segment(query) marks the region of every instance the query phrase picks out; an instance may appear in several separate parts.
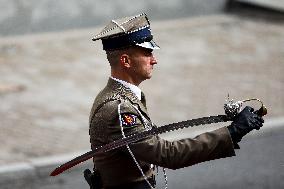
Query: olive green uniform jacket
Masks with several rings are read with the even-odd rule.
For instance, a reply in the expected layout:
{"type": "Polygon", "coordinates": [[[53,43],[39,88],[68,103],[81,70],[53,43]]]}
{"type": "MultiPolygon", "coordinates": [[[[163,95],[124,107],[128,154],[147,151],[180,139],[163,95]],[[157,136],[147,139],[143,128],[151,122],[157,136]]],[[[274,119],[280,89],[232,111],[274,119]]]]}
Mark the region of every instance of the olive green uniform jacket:
{"type": "MultiPolygon", "coordinates": [[[[172,169],[176,169],[181,168],[202,162],[215,159],[233,156],[235,155],[233,144],[229,134],[228,129],[224,127],[211,132],[202,134],[192,139],[184,139],[172,142],[162,139],[158,136],[150,136],[147,138],[129,145],[129,146],[139,163],[146,176],[149,177],[154,173],[149,164],[152,164],[172,169]]],[[[99,93],[94,102],[90,116],[90,130],[89,128],[90,140],[92,149],[99,146],[106,144],[123,137],[121,129],[118,111],[118,106],[120,103],[120,113],[135,115],[136,119],[133,125],[122,127],[126,136],[132,133],[143,131],[145,129],[142,123],[142,118],[133,106],[137,107],[142,114],[148,124],[151,124],[151,120],[148,114],[145,102],[143,104],[131,90],[120,83],[110,78],[106,87],[99,93]]],[[[129,182],[139,181],[143,180],[143,177],[126,147],[122,147],[105,153],[101,153],[96,155],[93,160],[96,167],[100,172],[104,186],[113,186],[129,182]]]]}

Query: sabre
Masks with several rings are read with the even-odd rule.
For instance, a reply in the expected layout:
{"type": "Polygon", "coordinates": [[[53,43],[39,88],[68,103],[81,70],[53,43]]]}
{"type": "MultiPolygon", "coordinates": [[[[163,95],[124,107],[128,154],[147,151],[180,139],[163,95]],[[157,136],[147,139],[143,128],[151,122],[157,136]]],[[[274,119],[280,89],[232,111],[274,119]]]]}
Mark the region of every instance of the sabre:
{"type": "Polygon", "coordinates": [[[261,100],[254,98],[247,99],[240,101],[228,100],[228,102],[224,105],[225,115],[221,115],[211,116],[199,118],[183,121],[162,126],[158,127],[153,127],[152,129],[143,131],[139,133],[135,133],[124,138],[119,139],[107,144],[103,145],[81,155],[61,165],[51,172],[49,176],[56,176],[69,169],[93,157],[98,153],[102,153],[107,152],[132,143],[148,137],[152,135],[156,135],[176,130],[180,129],[208,124],[223,122],[232,121],[235,116],[239,113],[244,102],[253,101],[257,101],[261,103],[261,108],[254,112],[259,115],[263,116],[267,114],[267,109],[264,105],[261,100]]]}

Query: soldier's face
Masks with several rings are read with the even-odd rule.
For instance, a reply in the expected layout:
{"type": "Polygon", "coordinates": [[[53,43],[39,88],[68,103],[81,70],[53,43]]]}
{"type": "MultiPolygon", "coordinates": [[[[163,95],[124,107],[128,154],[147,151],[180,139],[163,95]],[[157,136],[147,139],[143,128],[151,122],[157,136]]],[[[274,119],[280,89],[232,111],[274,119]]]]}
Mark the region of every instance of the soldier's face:
{"type": "Polygon", "coordinates": [[[154,56],[152,52],[154,50],[138,47],[136,48],[134,48],[132,52],[130,57],[131,63],[130,71],[133,73],[133,77],[137,78],[135,79],[141,82],[144,80],[149,79],[152,77],[153,68],[156,63],[157,65],[157,61],[154,56]]]}

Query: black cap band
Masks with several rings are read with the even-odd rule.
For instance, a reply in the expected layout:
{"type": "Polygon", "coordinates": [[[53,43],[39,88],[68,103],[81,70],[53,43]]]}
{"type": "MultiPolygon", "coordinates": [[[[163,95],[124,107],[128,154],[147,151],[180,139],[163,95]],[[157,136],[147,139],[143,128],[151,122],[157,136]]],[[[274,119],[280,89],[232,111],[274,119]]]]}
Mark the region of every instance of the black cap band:
{"type": "Polygon", "coordinates": [[[103,39],[102,38],[103,49],[106,50],[113,50],[131,46],[145,42],[148,42],[152,40],[153,39],[153,35],[152,37],[151,32],[150,27],[145,27],[145,28],[129,33],[122,35],[114,37],[103,39]]]}

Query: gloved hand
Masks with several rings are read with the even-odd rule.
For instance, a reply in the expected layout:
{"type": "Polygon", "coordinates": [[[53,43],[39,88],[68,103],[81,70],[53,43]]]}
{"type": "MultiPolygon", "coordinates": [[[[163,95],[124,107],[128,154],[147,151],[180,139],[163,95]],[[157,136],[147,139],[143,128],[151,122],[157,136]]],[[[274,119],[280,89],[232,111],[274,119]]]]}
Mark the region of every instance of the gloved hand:
{"type": "Polygon", "coordinates": [[[262,127],[264,122],[263,118],[255,113],[254,114],[254,110],[252,107],[246,106],[237,116],[233,118],[233,121],[231,125],[229,126],[228,127],[231,137],[234,143],[235,144],[241,141],[242,137],[254,129],[259,130],[261,126],[262,127]]]}

